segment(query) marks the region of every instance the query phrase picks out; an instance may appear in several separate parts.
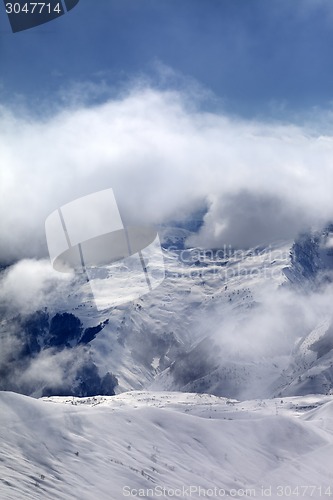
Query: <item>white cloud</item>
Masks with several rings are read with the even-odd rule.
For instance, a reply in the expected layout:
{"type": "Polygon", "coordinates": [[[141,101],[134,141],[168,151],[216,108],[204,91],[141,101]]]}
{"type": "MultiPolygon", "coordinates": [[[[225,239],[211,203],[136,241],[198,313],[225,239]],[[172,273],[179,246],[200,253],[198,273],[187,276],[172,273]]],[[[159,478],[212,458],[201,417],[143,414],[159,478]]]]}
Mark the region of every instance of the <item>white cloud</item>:
{"type": "MultiPolygon", "coordinates": [[[[303,225],[331,218],[333,213],[333,199],[331,193],[333,182],[332,156],[333,138],[310,134],[308,129],[289,125],[276,125],[234,119],[220,113],[211,113],[199,111],[184,93],[164,92],[148,88],[137,88],[125,96],[94,106],[80,105],[66,109],[47,119],[30,119],[26,116],[15,116],[3,108],[0,116],[0,142],[1,186],[0,209],[1,259],[11,260],[24,257],[38,257],[46,254],[44,222],[49,213],[64,203],[89,193],[110,187],[114,189],[124,210],[129,210],[142,220],[149,222],[158,222],[168,217],[182,214],[204,200],[211,200],[211,210],[206,222],[211,225],[202,234],[205,238],[208,234],[210,244],[218,244],[233,236],[241,244],[242,223],[238,229],[236,218],[223,212],[223,207],[231,209],[243,191],[252,200],[273,199],[273,209],[259,213],[257,222],[269,228],[271,215],[279,229],[279,237],[288,236],[303,225]],[[277,223],[280,211],[287,231],[277,223]],[[229,220],[236,225],[231,233],[229,220]],[[289,213],[292,232],[288,225],[289,213]]],[[[238,204],[240,221],[252,204],[238,204]]]]}
{"type": "Polygon", "coordinates": [[[51,349],[47,349],[39,353],[38,356],[34,357],[27,368],[18,378],[18,384],[31,384],[31,386],[39,389],[46,385],[46,386],[59,389],[59,387],[67,387],[74,382],[77,370],[84,364],[86,352],[83,349],[77,348],[72,350],[66,349],[58,352],[51,349]]]}
{"type": "Polygon", "coordinates": [[[213,324],[218,325],[215,330],[214,338],[223,346],[223,353],[229,357],[237,356],[248,361],[256,361],[265,357],[284,355],[289,356],[297,340],[309,334],[314,328],[318,327],[319,322],[331,317],[333,290],[332,285],[328,285],[318,292],[304,293],[296,289],[280,287],[276,290],[270,289],[268,294],[262,295],[260,303],[254,308],[246,312],[242,317],[239,312],[230,310],[228,315],[217,310],[212,317],[213,324]]]}
{"type": "Polygon", "coordinates": [[[55,301],[59,302],[59,298],[61,298],[72,277],[71,273],[65,274],[54,271],[51,266],[49,260],[42,260],[24,259],[9,268],[0,276],[0,303],[2,307],[5,307],[14,314],[19,314],[26,315],[49,305],[54,306],[55,301]]]}

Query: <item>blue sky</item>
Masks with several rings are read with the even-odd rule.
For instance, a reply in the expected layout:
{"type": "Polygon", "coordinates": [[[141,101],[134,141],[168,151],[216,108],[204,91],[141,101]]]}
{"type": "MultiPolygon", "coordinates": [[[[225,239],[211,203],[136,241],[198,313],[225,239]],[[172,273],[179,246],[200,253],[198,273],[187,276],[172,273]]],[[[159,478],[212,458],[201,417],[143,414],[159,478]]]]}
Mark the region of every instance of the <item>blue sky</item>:
{"type": "Polygon", "coordinates": [[[2,4],[0,20],[0,78],[2,103],[16,98],[20,95],[31,103],[41,100],[57,100],[57,90],[63,90],[74,82],[91,81],[98,83],[102,80],[116,89],[137,76],[144,74],[157,80],[156,64],[164,64],[184,77],[193,79],[220,98],[225,111],[249,117],[253,116],[282,118],[299,114],[317,107],[326,108],[332,102],[333,82],[333,5],[331,1],[303,0],[81,0],[78,6],[65,16],[47,24],[21,33],[12,34],[2,4]]]}
{"type": "Polygon", "coordinates": [[[78,6],[61,18],[27,31],[13,34],[1,2],[0,17],[0,228],[3,247],[0,258],[7,262],[17,258],[46,255],[44,223],[49,214],[67,202],[96,191],[112,187],[128,210],[153,224],[188,216],[204,206],[208,211],[196,245],[217,248],[226,244],[248,247],[274,240],[292,238],[305,228],[322,226],[332,219],[333,98],[333,1],[323,0],[81,0],[78,6]]]}

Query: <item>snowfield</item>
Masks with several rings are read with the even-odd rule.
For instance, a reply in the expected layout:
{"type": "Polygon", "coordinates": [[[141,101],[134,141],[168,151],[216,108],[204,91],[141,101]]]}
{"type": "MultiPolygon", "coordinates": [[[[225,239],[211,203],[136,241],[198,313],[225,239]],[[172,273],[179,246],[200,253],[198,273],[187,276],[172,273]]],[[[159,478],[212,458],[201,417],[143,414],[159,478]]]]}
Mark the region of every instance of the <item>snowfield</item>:
{"type": "Polygon", "coordinates": [[[204,394],[134,391],[111,397],[73,398],[57,397],[37,399],[8,392],[0,392],[1,448],[0,500],[21,499],[43,499],[118,500],[122,498],[301,498],[309,499],[330,498],[333,494],[333,473],[331,467],[333,452],[333,396],[319,395],[239,402],[204,394]]]}
{"type": "MultiPolygon", "coordinates": [[[[203,255],[179,248],[165,249],[166,278],[161,286],[139,299],[107,311],[96,312],[90,297],[77,297],[75,288],[61,289],[46,302],[25,314],[9,307],[0,324],[0,336],[3,348],[2,388],[8,390],[0,393],[1,448],[0,453],[0,500],[22,499],[65,500],[118,500],[122,498],[290,498],[319,499],[333,497],[333,473],[331,467],[333,452],[333,323],[332,314],[333,280],[319,279],[326,269],[319,260],[316,241],[307,236],[291,249],[291,242],[224,256],[209,252],[203,255]],[[90,397],[40,397],[48,394],[71,394],[90,397]],[[93,396],[97,394],[118,394],[114,396],[93,396]],[[21,391],[35,398],[15,393],[21,391]]],[[[4,277],[11,282],[13,269],[4,277]]],[[[183,232],[178,230],[177,237],[183,238],[183,232]]]]}

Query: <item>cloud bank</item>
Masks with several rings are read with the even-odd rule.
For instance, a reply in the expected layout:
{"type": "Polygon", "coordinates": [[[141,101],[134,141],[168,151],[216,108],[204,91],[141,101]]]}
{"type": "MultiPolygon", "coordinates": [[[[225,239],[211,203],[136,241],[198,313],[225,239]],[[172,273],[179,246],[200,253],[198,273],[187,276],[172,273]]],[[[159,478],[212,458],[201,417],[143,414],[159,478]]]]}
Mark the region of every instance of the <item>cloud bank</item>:
{"type": "Polygon", "coordinates": [[[0,193],[0,262],[4,263],[28,257],[39,258],[47,255],[43,222],[51,212],[63,204],[92,192],[113,187],[122,210],[150,223],[158,223],[190,213],[205,201],[209,208],[201,231],[193,243],[202,246],[219,246],[225,244],[249,246],[269,241],[273,238],[290,238],[304,227],[331,219],[333,212],[331,189],[333,182],[332,155],[333,137],[318,135],[306,127],[245,121],[224,114],[202,111],[198,103],[184,92],[171,92],[137,86],[126,94],[93,106],[82,104],[67,107],[46,118],[35,118],[2,107],[0,111],[0,193]]]}

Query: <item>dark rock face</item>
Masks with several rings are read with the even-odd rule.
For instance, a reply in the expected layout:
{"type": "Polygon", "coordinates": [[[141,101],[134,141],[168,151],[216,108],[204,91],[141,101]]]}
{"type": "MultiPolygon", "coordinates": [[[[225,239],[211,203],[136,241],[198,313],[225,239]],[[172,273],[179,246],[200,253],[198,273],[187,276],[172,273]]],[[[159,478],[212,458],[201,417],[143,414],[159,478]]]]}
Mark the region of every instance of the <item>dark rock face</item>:
{"type": "Polygon", "coordinates": [[[59,314],[59,313],[50,319],[49,334],[49,346],[60,347],[70,347],[72,342],[78,343],[78,339],[81,339],[83,329],[81,321],[75,316],[73,314],[65,313],[59,314]]]}
{"type": "Polygon", "coordinates": [[[291,266],[287,271],[287,276],[293,283],[319,285],[324,282],[332,280],[333,260],[333,250],[332,245],[333,229],[333,225],[329,224],[324,230],[312,233],[310,232],[302,234],[297,238],[291,250],[291,266]]]}
{"type": "Polygon", "coordinates": [[[70,313],[58,313],[50,318],[49,314],[45,311],[37,311],[24,320],[21,324],[25,335],[25,352],[32,355],[41,351],[41,347],[54,347],[58,349],[62,349],[66,347],[72,347],[81,344],[86,345],[90,343],[109,321],[107,320],[94,327],[84,329],[80,319],[70,313]]]}
{"type": "Polygon", "coordinates": [[[317,274],[320,268],[319,257],[319,245],[320,239],[319,235],[306,234],[302,234],[295,242],[292,248],[291,255],[291,262],[294,269],[305,278],[314,278],[317,274]]]}
{"type": "Polygon", "coordinates": [[[0,368],[0,390],[9,390],[29,395],[37,393],[42,396],[65,395],[83,397],[95,395],[115,395],[114,390],[118,383],[117,379],[111,372],[101,377],[98,372],[98,368],[92,360],[89,352],[90,348],[89,344],[104,327],[108,320],[94,327],[84,329],[80,319],[70,313],[58,313],[51,317],[48,312],[45,310],[36,312],[25,318],[17,318],[15,322],[15,336],[18,346],[16,356],[5,361],[0,368]],[[58,374],[54,378],[48,372],[59,368],[61,372],[61,380],[58,374]],[[39,362],[41,367],[36,376],[36,371],[32,370],[32,366],[39,366],[39,362]],[[34,375],[26,375],[32,371],[34,375]]]}
{"type": "Polygon", "coordinates": [[[108,372],[104,377],[100,377],[98,371],[97,367],[90,359],[77,370],[75,378],[68,383],[63,383],[57,387],[44,387],[43,392],[43,396],[65,396],[88,397],[98,395],[111,396],[115,394],[114,388],[119,384],[117,378],[112,374],[108,372]]]}

